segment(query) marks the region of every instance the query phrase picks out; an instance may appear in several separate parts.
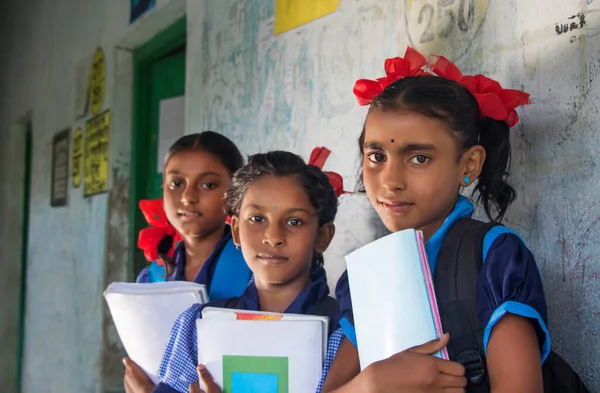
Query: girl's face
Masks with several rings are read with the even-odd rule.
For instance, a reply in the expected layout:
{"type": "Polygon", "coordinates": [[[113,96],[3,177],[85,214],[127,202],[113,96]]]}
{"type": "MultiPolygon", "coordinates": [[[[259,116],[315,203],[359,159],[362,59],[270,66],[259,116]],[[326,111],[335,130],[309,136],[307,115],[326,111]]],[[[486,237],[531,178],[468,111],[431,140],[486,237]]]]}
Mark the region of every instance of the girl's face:
{"type": "Polygon", "coordinates": [[[241,247],[244,257],[257,281],[272,285],[285,284],[299,280],[308,280],[314,252],[321,253],[325,251],[333,235],[333,223],[328,223],[319,229],[319,220],[306,192],[300,184],[296,176],[277,177],[273,176],[262,176],[252,182],[242,201],[239,216],[231,218],[234,242],[241,247]]]}
{"type": "Polygon", "coordinates": [[[363,147],[363,177],[365,189],[369,199],[387,228],[394,232],[410,228],[423,230],[426,240],[433,235],[453,209],[456,202],[459,190],[465,176],[476,179],[479,174],[485,153],[481,146],[473,147],[461,156],[455,138],[442,121],[412,112],[399,113],[375,111],[368,115],[365,126],[365,138],[363,147]]]}
{"type": "Polygon", "coordinates": [[[182,236],[200,237],[223,228],[225,224],[226,216],[224,209],[224,195],[230,184],[230,175],[227,169],[217,157],[208,152],[193,150],[176,153],[168,160],[165,170],[163,190],[164,208],[169,221],[182,236]]]}

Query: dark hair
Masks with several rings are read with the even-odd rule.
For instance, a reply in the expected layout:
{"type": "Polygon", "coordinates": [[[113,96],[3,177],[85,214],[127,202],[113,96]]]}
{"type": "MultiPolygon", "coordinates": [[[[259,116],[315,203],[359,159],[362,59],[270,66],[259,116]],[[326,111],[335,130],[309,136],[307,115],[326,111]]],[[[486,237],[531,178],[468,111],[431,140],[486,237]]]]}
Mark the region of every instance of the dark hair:
{"type": "Polygon", "coordinates": [[[202,151],[207,152],[217,157],[228,170],[232,174],[244,165],[244,158],[235,144],[229,139],[223,135],[212,131],[205,131],[201,133],[191,134],[184,136],[179,139],[170,147],[165,159],[165,166],[171,157],[178,153],[186,151],[202,151]]]}
{"type": "MultiPolygon", "coordinates": [[[[368,113],[375,111],[412,111],[444,122],[452,132],[456,139],[461,153],[476,145],[482,145],[486,151],[486,157],[475,190],[479,193],[477,201],[482,204],[487,216],[492,220],[501,221],[510,205],[516,197],[516,192],[507,182],[509,172],[511,152],[508,123],[481,116],[478,104],[474,96],[464,87],[455,81],[435,76],[416,76],[403,78],[387,86],[382,93],[373,100],[368,113]]],[[[358,141],[360,153],[362,158],[365,135],[364,126],[358,141]]],[[[362,170],[359,174],[359,188],[364,192],[362,170]]]]}
{"type": "MultiPolygon", "coordinates": [[[[241,205],[249,186],[257,179],[263,176],[297,176],[300,183],[307,194],[311,204],[316,211],[320,227],[333,221],[337,212],[338,201],[328,177],[322,170],[315,166],[306,164],[302,158],[295,154],[284,151],[272,151],[267,153],[256,154],[249,158],[249,163],[234,174],[231,187],[226,195],[226,209],[228,214],[232,216],[239,216],[241,205]]],[[[323,266],[324,261],[322,255],[316,254],[312,260],[311,273],[323,266]]]]}
{"type": "MultiPolygon", "coordinates": [[[[164,162],[165,167],[171,157],[180,152],[193,151],[200,151],[207,152],[218,158],[221,163],[225,166],[231,175],[244,165],[244,158],[235,144],[229,139],[223,135],[212,131],[205,131],[200,133],[186,135],[177,140],[169,149],[164,162]]],[[[165,264],[167,275],[171,274],[174,270],[175,266],[174,261],[167,254],[171,247],[174,239],[170,236],[166,236],[158,245],[158,253],[159,257],[165,264]]]]}

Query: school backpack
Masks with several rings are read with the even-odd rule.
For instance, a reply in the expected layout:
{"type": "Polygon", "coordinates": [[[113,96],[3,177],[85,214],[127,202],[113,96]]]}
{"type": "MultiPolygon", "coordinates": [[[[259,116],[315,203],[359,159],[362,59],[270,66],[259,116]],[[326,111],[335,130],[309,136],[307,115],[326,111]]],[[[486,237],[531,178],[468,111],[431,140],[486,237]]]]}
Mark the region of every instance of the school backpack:
{"type": "MultiPolygon", "coordinates": [[[[444,330],[450,333],[450,341],[447,349],[451,360],[457,361],[465,367],[468,384],[467,393],[485,393],[490,391],[483,345],[484,327],[481,326],[477,310],[477,280],[483,261],[483,245],[485,236],[489,230],[501,224],[495,223],[485,223],[469,218],[464,218],[457,221],[449,230],[442,244],[435,269],[434,283],[437,301],[444,330]]],[[[544,393],[590,393],[577,374],[557,353],[550,352],[542,367],[543,375],[544,393]]]]}

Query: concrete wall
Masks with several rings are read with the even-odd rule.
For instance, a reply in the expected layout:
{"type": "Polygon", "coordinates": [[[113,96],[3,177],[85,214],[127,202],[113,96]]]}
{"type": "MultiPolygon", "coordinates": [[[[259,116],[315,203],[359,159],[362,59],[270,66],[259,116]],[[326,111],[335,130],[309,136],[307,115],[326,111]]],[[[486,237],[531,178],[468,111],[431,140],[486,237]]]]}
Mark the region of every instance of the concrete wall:
{"type": "MultiPolygon", "coordinates": [[[[366,111],[358,107],[352,94],[353,83],[358,78],[382,77],[383,59],[402,54],[410,43],[424,52],[444,55],[455,61],[467,73],[483,73],[498,80],[506,86],[526,90],[532,94],[534,104],[521,111],[523,121],[513,131],[513,181],[520,197],[510,210],[507,222],[520,231],[536,255],[545,282],[554,347],[580,371],[593,391],[600,391],[596,362],[600,352],[599,260],[600,248],[596,240],[600,234],[599,174],[597,164],[600,89],[598,85],[600,46],[598,35],[600,2],[596,0],[497,1],[485,0],[446,2],[455,4],[440,11],[437,1],[342,0],[337,12],[302,28],[272,38],[262,33],[273,13],[272,2],[233,0],[188,2],[189,26],[187,104],[187,130],[216,129],[229,135],[247,152],[266,151],[273,148],[291,149],[307,157],[314,146],[325,145],[334,150],[326,167],[342,174],[348,189],[355,184],[354,173],[357,155],[356,143],[366,111]],[[473,8],[473,19],[468,18],[469,3],[473,8]],[[462,3],[465,10],[461,19],[459,12],[462,3]]],[[[352,225],[348,210],[341,209],[341,221],[351,225],[338,229],[336,246],[326,257],[326,263],[336,274],[343,268],[340,249],[347,249],[353,241],[371,238],[362,225],[352,225]]]]}
{"type": "MultiPolygon", "coordinates": [[[[211,129],[230,135],[247,154],[277,148],[294,150],[307,157],[314,146],[323,145],[334,150],[325,168],[341,173],[349,190],[355,185],[356,142],[366,110],[357,106],[351,92],[355,78],[381,76],[384,58],[403,54],[409,42],[426,53],[440,53],[458,62],[465,72],[482,72],[511,87],[522,88],[531,93],[536,104],[521,110],[523,122],[513,130],[513,181],[520,195],[506,221],[521,232],[538,258],[547,291],[554,345],[583,375],[593,391],[600,391],[594,363],[600,353],[599,264],[598,228],[600,205],[597,168],[599,93],[598,0],[545,0],[526,1],[457,0],[441,13],[435,0],[342,0],[336,13],[298,29],[273,38],[268,28],[274,12],[272,1],[218,0],[159,0],[156,9],[130,27],[128,1],[31,0],[0,5],[0,45],[4,49],[0,70],[0,218],[0,333],[4,346],[0,354],[0,385],[14,387],[18,311],[19,231],[22,174],[23,120],[31,118],[34,136],[29,243],[24,392],[86,392],[119,391],[122,373],[118,360],[122,352],[100,295],[109,281],[126,279],[125,250],[132,244],[127,240],[131,102],[131,51],[183,14],[187,2],[188,30],[186,129],[188,133],[211,129]],[[81,188],[70,190],[67,208],[50,208],[51,143],[53,135],[66,127],[83,126],[88,117],[75,121],[72,103],[75,67],[101,45],[107,59],[107,89],[103,107],[112,110],[110,192],[84,200],[81,188]],[[459,5],[473,3],[474,18],[459,17],[459,5]],[[585,24],[570,31],[570,22],[581,23],[577,13],[584,14],[585,24]]],[[[343,253],[380,233],[376,220],[370,219],[370,226],[356,225],[349,208],[365,205],[358,197],[344,197],[335,244],[326,256],[331,283],[343,268],[343,253]]]]}

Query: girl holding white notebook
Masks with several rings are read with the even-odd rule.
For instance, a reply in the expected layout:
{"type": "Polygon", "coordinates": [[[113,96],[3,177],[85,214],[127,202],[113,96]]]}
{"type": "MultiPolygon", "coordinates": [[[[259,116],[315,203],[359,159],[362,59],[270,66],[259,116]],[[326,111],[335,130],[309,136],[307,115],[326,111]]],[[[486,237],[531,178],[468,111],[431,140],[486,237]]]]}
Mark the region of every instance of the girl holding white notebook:
{"type": "MultiPolygon", "coordinates": [[[[334,234],[334,220],[337,209],[337,198],[327,176],[319,168],[306,164],[299,156],[286,152],[277,151],[252,156],[249,163],[235,174],[226,201],[228,212],[232,217],[232,232],[234,241],[241,249],[254,277],[242,296],[208,303],[207,306],[236,308],[245,310],[300,314],[312,314],[327,309],[330,325],[336,328],[339,318],[339,305],[329,294],[322,254],[328,246],[334,234]]],[[[155,392],[188,392],[191,384],[193,390],[198,388],[198,342],[196,321],[200,318],[203,306],[198,305],[190,308],[180,316],[173,329],[160,371],[161,383],[156,387],[155,392]]],[[[204,384],[213,387],[211,376],[203,369],[204,384]]]]}
{"type": "MultiPolygon", "coordinates": [[[[375,80],[358,80],[353,91],[361,105],[370,105],[359,143],[362,166],[360,183],[384,224],[392,233],[411,228],[423,231],[430,268],[434,272],[443,241],[449,231],[458,221],[471,217],[474,205],[460,194],[461,189],[474,185],[488,219],[501,221],[516,193],[506,182],[510,156],[509,131],[519,121],[515,107],[529,103],[529,95],[523,92],[504,89],[495,81],[483,76],[463,76],[456,66],[441,56],[432,64],[415,50],[408,48],[405,57],[385,60],[386,77],[375,80]]],[[[481,386],[470,385],[486,383],[490,392],[542,392],[541,364],[550,351],[545,298],[540,275],[533,256],[516,232],[504,227],[496,227],[488,232],[483,243],[483,264],[477,280],[477,315],[484,331],[480,365],[485,373],[485,380],[470,377],[467,392],[480,391],[481,386]]],[[[433,344],[416,352],[410,350],[372,364],[360,374],[352,309],[347,275],[342,275],[336,291],[343,313],[341,322],[344,338],[329,374],[324,391],[337,392],[465,392],[465,369],[456,363],[422,355],[442,349],[433,344]]],[[[447,343],[448,337],[443,337],[441,344],[447,343]]],[[[378,263],[374,254],[372,264],[378,263]]]]}
{"type": "MultiPolygon", "coordinates": [[[[163,169],[163,199],[140,201],[140,206],[146,218],[152,226],[141,230],[138,245],[151,263],[141,271],[137,278],[137,283],[150,283],[170,281],[188,281],[206,286],[210,299],[218,299],[239,296],[245,289],[251,277],[251,273],[242,256],[233,243],[230,226],[226,222],[223,197],[230,184],[233,173],[243,165],[244,159],[236,145],[226,137],[216,132],[206,131],[201,133],[187,135],[172,143],[165,159],[163,169]]],[[[122,360],[126,367],[124,383],[131,390],[136,391],[131,385],[136,385],[144,374],[141,368],[128,357],[122,360]]]]}

